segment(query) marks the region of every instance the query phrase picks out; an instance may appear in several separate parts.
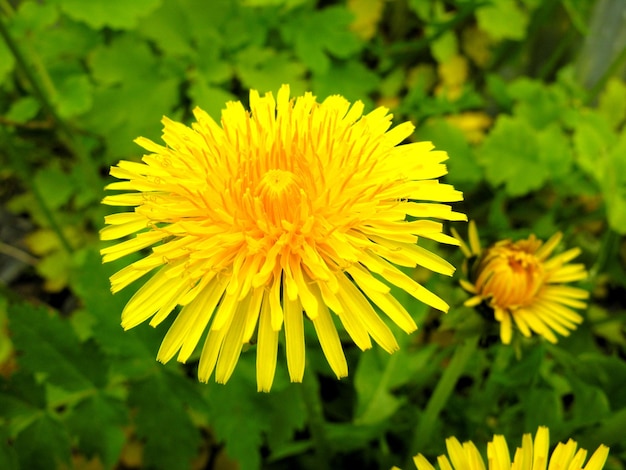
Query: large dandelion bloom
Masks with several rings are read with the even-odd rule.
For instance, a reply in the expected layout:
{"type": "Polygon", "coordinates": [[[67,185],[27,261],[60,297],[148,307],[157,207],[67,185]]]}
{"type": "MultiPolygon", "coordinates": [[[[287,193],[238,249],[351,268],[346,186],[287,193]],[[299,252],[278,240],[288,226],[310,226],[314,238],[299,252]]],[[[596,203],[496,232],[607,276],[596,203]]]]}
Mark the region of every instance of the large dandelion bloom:
{"type": "Polygon", "coordinates": [[[582,316],[571,308],[586,308],[585,300],[589,295],[588,291],[562,284],[585,279],[588,275],[583,264],[569,264],[582,251],[578,248],[573,248],[551,257],[562,238],[562,233],[555,234],[545,243],[531,235],[526,239],[517,241],[505,240],[496,243],[482,251],[475,225],[472,220],[469,226],[469,247],[461,241],[461,247],[467,258],[477,258],[469,274],[469,281],[461,280],[462,286],[473,295],[464,305],[472,307],[484,302],[493,309],[495,318],[500,324],[500,336],[504,345],[512,342],[513,322],[524,336],[529,337],[535,332],[553,343],[558,342],[555,332],[567,337],[583,320],[582,316]]]}
{"type": "Polygon", "coordinates": [[[191,127],[163,118],[165,147],[141,137],[135,141],[149,152],[140,163],[121,161],[110,173],[121,181],[110,184],[106,189],[134,191],[105,197],[104,204],[134,207],[132,211],[109,215],[100,238],[111,241],[138,232],[135,237],[102,250],[105,263],[152,246],[151,253],[111,276],[113,293],[153,270],[159,269],[130,300],[122,313],[122,326],[127,330],[150,318],[152,327],[162,322],[177,306],[181,307],[158,352],[157,359],[165,363],[178,353],[178,361],[188,360],[205,330],[209,329],[200,357],[198,379],[206,382],[215,370],[217,382],[227,382],[246,343],[257,341],[257,388],[269,391],[274,377],[280,332],[284,329],[287,363],[291,381],[301,382],[305,365],[304,319],[310,319],[331,368],[338,377],[347,376],[347,366],[335,323],[341,323],[355,344],[363,350],[372,347],[371,338],[389,353],[399,348],[391,331],[374,308],[374,304],[405,332],[413,332],[417,325],[402,305],[390,293],[390,284],[403,289],[417,299],[444,312],[449,306],[398,268],[421,266],[449,276],[455,269],[444,260],[416,244],[418,237],[459,245],[456,240],[443,234],[441,223],[426,219],[467,220],[442,202],[461,201],[462,193],[435,179],[445,174],[447,154],[424,142],[397,146],[412,133],[413,125],[405,122],[390,130],[391,117],[383,107],[362,116],[363,106],[333,95],[319,104],[310,93],[292,100],[285,85],[276,96],[250,91],[250,112],[239,102],[228,102],[222,113],[221,126],[199,107],[194,110],[196,121],[191,127]]]}
{"type": "MultiPolygon", "coordinates": [[[[577,450],[577,443],[571,439],[564,443],[559,443],[550,455],[549,450],[549,430],[545,427],[539,427],[534,439],[530,434],[523,434],[521,447],[517,447],[512,463],[505,437],[501,435],[495,435],[492,441],[487,444],[487,456],[488,466],[486,467],[480,453],[475,445],[470,441],[462,444],[454,437],[448,438],[445,443],[449,456],[443,455],[438,458],[438,463],[441,470],[500,470],[533,470],[558,469],[581,470],[600,470],[604,467],[609,451],[608,447],[600,445],[584,466],[587,455],[587,450],[581,448],[577,450]]],[[[421,453],[413,458],[417,470],[436,470],[433,466],[421,453]]]]}

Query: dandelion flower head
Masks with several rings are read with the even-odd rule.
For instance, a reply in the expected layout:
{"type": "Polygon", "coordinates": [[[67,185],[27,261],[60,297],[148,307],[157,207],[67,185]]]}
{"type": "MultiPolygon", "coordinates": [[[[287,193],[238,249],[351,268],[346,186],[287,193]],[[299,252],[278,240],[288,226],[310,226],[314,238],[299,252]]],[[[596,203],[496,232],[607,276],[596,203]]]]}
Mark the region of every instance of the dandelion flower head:
{"type": "Polygon", "coordinates": [[[562,238],[562,233],[557,233],[544,243],[533,235],[520,241],[502,240],[482,251],[475,224],[471,221],[469,227],[469,247],[461,241],[461,247],[467,257],[477,259],[469,275],[470,279],[461,281],[462,286],[473,295],[464,305],[473,307],[485,302],[494,312],[494,317],[500,324],[500,336],[504,345],[512,342],[513,322],[524,336],[530,337],[533,332],[553,343],[558,342],[555,333],[566,336],[584,320],[574,309],[587,307],[584,301],[590,294],[585,290],[564,284],[585,279],[587,275],[584,265],[569,263],[581,253],[580,248],[573,248],[551,257],[562,238]]]}
{"type": "Polygon", "coordinates": [[[311,323],[331,368],[338,377],[347,376],[347,366],[337,328],[341,324],[355,344],[363,350],[372,347],[372,340],[391,353],[399,347],[391,331],[374,306],[407,333],[418,328],[408,311],[390,294],[390,284],[399,287],[423,303],[445,312],[448,304],[397,268],[421,266],[449,276],[455,269],[446,261],[416,244],[419,237],[459,245],[455,239],[442,233],[442,224],[431,219],[467,220],[445,203],[462,200],[462,193],[436,179],[446,174],[446,154],[425,141],[400,145],[414,130],[408,121],[391,129],[391,115],[382,107],[364,115],[362,102],[351,104],[341,96],[332,96],[319,103],[311,93],[291,99],[288,85],[281,87],[276,96],[250,91],[250,111],[239,102],[228,102],[218,125],[203,109],[195,108],[192,127],[164,118],[163,146],[141,137],[135,141],[149,152],[138,162],[122,161],[110,171],[119,180],[106,188],[125,192],[105,197],[102,203],[134,209],[106,217],[101,239],[110,240],[136,235],[102,250],[105,263],[151,246],[151,253],[111,276],[112,292],[116,292],[155,269],[156,273],[135,293],[122,312],[122,326],[128,330],[149,319],[152,326],[158,325],[175,309],[177,314],[161,345],[156,359],[165,363],[174,356],[183,363],[189,359],[204,332],[208,330],[200,356],[198,372],[200,381],[207,381],[213,373],[220,384],[230,378],[245,343],[256,343],[258,390],[269,391],[275,374],[279,336],[283,334],[290,380],[301,382],[305,365],[305,321],[311,323]]]}
{"type": "MultiPolygon", "coordinates": [[[[492,441],[487,444],[487,457],[488,465],[486,467],[480,452],[472,441],[461,444],[454,436],[446,440],[447,455],[439,456],[437,460],[439,468],[443,470],[497,470],[536,470],[541,469],[600,470],[604,467],[609,451],[608,447],[600,445],[585,464],[587,453],[586,449],[579,448],[576,442],[570,439],[565,443],[559,443],[550,455],[549,448],[549,429],[540,425],[534,438],[529,434],[523,434],[521,447],[516,449],[512,462],[505,437],[501,435],[495,435],[492,441]]],[[[435,468],[421,453],[413,458],[417,470],[435,470],[435,468]]]]}

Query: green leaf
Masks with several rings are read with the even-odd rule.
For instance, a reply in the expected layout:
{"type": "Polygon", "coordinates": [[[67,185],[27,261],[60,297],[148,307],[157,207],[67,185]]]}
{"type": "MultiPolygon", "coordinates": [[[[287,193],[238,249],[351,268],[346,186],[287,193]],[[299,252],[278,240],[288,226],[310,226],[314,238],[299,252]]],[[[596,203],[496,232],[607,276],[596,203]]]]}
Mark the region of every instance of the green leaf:
{"type": "Polygon", "coordinates": [[[123,403],[118,400],[102,394],[95,394],[81,402],[71,410],[71,414],[65,419],[69,430],[78,439],[78,447],[83,454],[90,459],[97,455],[106,468],[112,468],[119,459],[126,438],[122,427],[128,423],[127,411],[123,403]]]}
{"type": "Polygon", "coordinates": [[[305,67],[301,64],[290,59],[286,53],[278,53],[271,49],[264,49],[254,46],[244,50],[238,55],[236,68],[237,74],[245,87],[257,90],[262,93],[269,91],[276,92],[282,84],[289,84],[293,95],[302,94],[306,88],[306,83],[304,79],[305,67]]]}
{"type": "Polygon", "coordinates": [[[163,335],[162,330],[148,327],[144,325],[125,332],[120,325],[122,311],[133,292],[131,287],[113,296],[110,291],[108,278],[115,272],[134,260],[123,260],[103,265],[99,253],[93,250],[85,250],[77,256],[75,265],[70,275],[70,284],[73,290],[82,301],[87,312],[92,315],[96,322],[93,328],[93,340],[97,342],[112,362],[112,372],[127,377],[142,376],[156,367],[163,367],[156,364],[156,354],[163,335]]]}
{"type": "Polygon", "coordinates": [[[549,87],[538,81],[525,78],[520,78],[507,87],[509,95],[517,101],[514,107],[514,112],[516,116],[525,120],[536,129],[541,130],[547,126],[559,121],[571,106],[568,102],[568,98],[565,94],[564,90],[556,85],[549,87]]]}
{"type": "Polygon", "coordinates": [[[26,1],[20,3],[16,13],[11,19],[11,27],[13,34],[20,36],[30,36],[39,34],[58,20],[59,14],[57,7],[51,2],[44,3],[33,1],[26,1]]]}
{"type": "Polygon", "coordinates": [[[608,81],[608,83],[599,98],[598,111],[601,115],[605,117],[610,126],[614,129],[617,130],[626,117],[626,84],[621,79],[613,78],[608,81]]]}
{"type": "Polygon", "coordinates": [[[3,84],[5,80],[9,75],[12,71],[14,66],[14,58],[11,52],[6,45],[4,41],[0,41],[0,84],[3,84]]]}
{"type": "Polygon", "coordinates": [[[581,114],[575,124],[575,131],[573,139],[576,161],[581,168],[598,182],[603,181],[606,164],[610,150],[617,143],[617,137],[611,130],[605,118],[594,112],[587,111],[581,114]]]}
{"type": "Polygon", "coordinates": [[[19,371],[11,376],[10,380],[5,379],[0,376],[0,415],[4,420],[8,420],[9,428],[12,435],[16,435],[39,418],[46,408],[46,402],[44,389],[40,384],[36,383],[34,377],[24,371],[19,371]]]}
{"type": "Polygon", "coordinates": [[[93,50],[89,57],[89,65],[94,79],[102,84],[111,85],[141,80],[156,72],[157,64],[157,59],[150,50],[148,44],[133,34],[127,33],[116,37],[108,45],[101,45],[93,50]]]}
{"type": "Polygon", "coordinates": [[[522,404],[524,428],[528,430],[532,429],[536,429],[540,426],[546,426],[554,430],[563,419],[563,414],[561,401],[556,391],[552,389],[538,387],[524,390],[522,397],[522,404]]]}
{"type": "Polygon", "coordinates": [[[281,452],[295,430],[303,427],[306,414],[299,384],[289,384],[286,378],[286,374],[279,361],[275,382],[270,393],[266,394],[256,392],[256,377],[255,355],[250,351],[240,358],[235,372],[226,385],[211,383],[204,388],[206,402],[210,405],[209,418],[217,437],[225,442],[227,454],[238,461],[242,469],[256,469],[260,467],[260,449],[265,434],[270,442],[272,450],[281,452]],[[247,430],[242,434],[241,429],[247,430]]]}
{"type": "Polygon", "coordinates": [[[207,112],[219,123],[221,112],[225,107],[226,102],[230,101],[237,100],[236,96],[222,88],[208,85],[200,80],[193,82],[190,86],[188,92],[190,98],[192,102],[192,107],[198,106],[207,112]]]}
{"type": "Polygon", "coordinates": [[[66,465],[69,467],[71,456],[71,451],[70,440],[66,430],[60,422],[47,414],[43,414],[41,418],[34,422],[20,433],[15,440],[15,446],[18,456],[20,468],[31,470],[49,470],[52,468],[58,468],[59,465],[66,465]]]}
{"type": "Polygon", "coordinates": [[[180,2],[172,0],[163,0],[159,8],[156,9],[139,23],[137,30],[140,34],[153,41],[164,53],[185,56],[191,54],[192,30],[190,27],[186,10],[180,6],[180,2]]]}
{"type": "Polygon", "coordinates": [[[92,91],[92,85],[87,75],[83,74],[72,74],[64,77],[61,83],[57,84],[57,94],[55,98],[57,109],[60,116],[64,118],[72,117],[83,113],[87,111],[91,108],[93,102],[92,91]]]}
{"type": "Polygon", "coordinates": [[[25,96],[13,102],[9,110],[6,115],[7,119],[15,122],[22,123],[26,122],[34,118],[40,110],[40,104],[33,96],[25,96]]]}
{"type": "Polygon", "coordinates": [[[496,187],[504,183],[506,192],[512,196],[522,196],[534,190],[541,188],[549,176],[549,171],[539,158],[540,148],[536,131],[524,121],[501,115],[493,129],[484,142],[478,153],[479,162],[485,168],[487,180],[496,187]]]}
{"type": "Polygon", "coordinates": [[[177,389],[170,387],[162,373],[150,376],[143,380],[132,383],[128,400],[130,405],[136,409],[135,423],[137,435],[144,440],[143,465],[148,468],[159,468],[163,469],[178,468],[190,468],[192,459],[196,456],[200,443],[200,435],[199,431],[192,422],[183,402],[177,393],[177,389]]]}
{"type": "Polygon", "coordinates": [[[583,426],[592,425],[609,416],[611,411],[609,402],[604,392],[601,388],[587,384],[579,379],[574,375],[569,375],[568,380],[572,388],[572,392],[574,396],[571,408],[571,412],[573,424],[577,426],[583,426]]]}
{"type": "Polygon", "coordinates": [[[546,127],[537,134],[537,140],[539,147],[539,160],[552,178],[561,178],[566,179],[571,178],[571,169],[574,159],[573,151],[570,144],[570,140],[565,134],[561,127],[555,124],[546,127]]]}
{"type": "Polygon", "coordinates": [[[483,173],[482,168],[477,164],[474,152],[470,146],[462,131],[441,118],[434,118],[429,120],[422,126],[417,129],[415,133],[417,139],[421,141],[432,141],[437,149],[445,150],[448,154],[450,158],[445,162],[449,168],[448,174],[446,178],[449,182],[455,185],[470,184],[477,183],[482,179],[483,173]]]}
{"type": "Polygon", "coordinates": [[[55,210],[66,204],[69,200],[74,190],[71,178],[64,172],[60,168],[58,161],[52,161],[48,167],[40,169],[36,172],[33,179],[33,183],[50,210],[55,210]]]}
{"type": "Polygon", "coordinates": [[[361,43],[348,27],[352,19],[352,15],[344,6],[334,6],[315,11],[303,11],[300,16],[292,18],[283,24],[281,30],[286,42],[294,45],[295,52],[301,61],[314,72],[322,74],[329,72],[330,62],[327,52],[339,58],[347,58],[359,51],[361,47],[361,43]]]}
{"type": "Polygon", "coordinates": [[[124,0],[93,0],[86,2],[79,0],[57,0],[63,12],[72,18],[76,20],[84,22],[94,29],[100,29],[106,26],[118,29],[130,29],[135,27],[141,17],[145,17],[154,10],[161,4],[161,0],[136,0],[132,2],[128,2],[124,0]]]}
{"type": "Polygon", "coordinates": [[[476,17],[480,28],[486,31],[493,38],[497,40],[502,39],[522,40],[525,36],[527,27],[529,20],[527,12],[519,7],[515,0],[498,0],[490,5],[480,8],[476,12],[476,17]]]}
{"type": "Polygon", "coordinates": [[[363,101],[367,107],[371,107],[372,102],[367,97],[369,93],[377,89],[380,80],[379,76],[366,67],[363,63],[355,61],[348,61],[350,62],[333,64],[326,74],[315,74],[312,81],[314,93],[321,99],[325,98],[330,95],[339,94],[352,102],[359,100],[363,101]]]}
{"type": "Polygon", "coordinates": [[[10,330],[13,334],[14,345],[19,357],[20,366],[34,373],[44,373],[50,382],[69,391],[82,391],[103,386],[107,380],[107,367],[101,352],[93,342],[80,343],[69,322],[44,308],[22,304],[9,307],[10,330]]]}
{"type": "Polygon", "coordinates": [[[7,470],[19,470],[18,456],[14,446],[9,439],[10,435],[7,426],[0,424],[0,468],[7,470]]]}

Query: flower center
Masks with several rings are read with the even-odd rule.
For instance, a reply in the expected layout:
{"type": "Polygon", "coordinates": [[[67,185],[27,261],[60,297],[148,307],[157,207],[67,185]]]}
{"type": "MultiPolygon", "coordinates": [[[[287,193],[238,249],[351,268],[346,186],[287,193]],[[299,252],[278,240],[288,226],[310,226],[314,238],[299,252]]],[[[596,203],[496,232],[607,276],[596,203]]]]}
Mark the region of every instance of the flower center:
{"type": "Polygon", "coordinates": [[[274,224],[281,225],[282,220],[292,221],[293,215],[300,202],[301,196],[301,188],[298,177],[293,173],[289,171],[280,169],[272,169],[265,173],[258,184],[256,190],[256,194],[262,201],[267,215],[274,224]]]}
{"type": "Polygon", "coordinates": [[[522,247],[512,243],[491,247],[487,252],[479,268],[478,275],[475,285],[478,291],[485,297],[490,297],[492,306],[504,309],[528,305],[533,301],[536,295],[543,285],[545,276],[543,267],[540,260],[536,256],[522,247]]]}

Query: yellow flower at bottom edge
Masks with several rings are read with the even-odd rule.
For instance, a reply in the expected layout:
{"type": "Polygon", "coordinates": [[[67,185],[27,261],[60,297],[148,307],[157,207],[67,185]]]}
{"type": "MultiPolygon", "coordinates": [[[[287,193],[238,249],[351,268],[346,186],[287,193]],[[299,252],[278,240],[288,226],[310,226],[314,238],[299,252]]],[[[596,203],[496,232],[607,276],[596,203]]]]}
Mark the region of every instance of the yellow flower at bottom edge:
{"type": "MultiPolygon", "coordinates": [[[[522,439],[521,447],[518,447],[511,462],[509,450],[505,437],[501,435],[495,435],[492,441],[487,444],[487,458],[488,466],[486,467],[482,457],[476,446],[471,441],[461,444],[454,436],[446,440],[447,455],[439,456],[437,460],[439,468],[443,470],[502,470],[552,470],[556,469],[575,470],[600,470],[604,467],[609,451],[608,447],[600,445],[584,466],[587,455],[586,449],[578,449],[577,443],[571,439],[564,443],[559,443],[550,455],[549,450],[549,429],[540,425],[533,441],[531,434],[525,434],[522,439]]],[[[417,470],[435,470],[434,466],[420,453],[413,458],[417,470]]]]}
{"type": "Polygon", "coordinates": [[[589,293],[582,289],[569,286],[563,284],[585,279],[587,275],[584,265],[568,263],[580,254],[580,248],[570,249],[555,256],[550,257],[562,238],[561,233],[557,233],[544,243],[532,235],[526,239],[514,242],[510,240],[500,241],[482,251],[475,224],[471,221],[469,227],[469,248],[453,229],[454,236],[460,241],[462,249],[467,258],[478,258],[468,274],[470,280],[461,280],[461,286],[474,296],[465,302],[466,306],[474,307],[484,302],[494,311],[495,318],[500,324],[500,336],[504,344],[511,343],[514,323],[524,336],[529,337],[534,332],[554,343],[558,341],[555,333],[566,336],[583,321],[583,317],[571,308],[585,308],[589,293]]]}
{"type": "Polygon", "coordinates": [[[311,321],[328,362],[338,378],[347,375],[347,365],[335,323],[341,323],[356,345],[363,350],[371,347],[373,340],[390,353],[399,347],[390,329],[373,308],[374,304],[406,333],[418,328],[408,311],[389,293],[392,284],[436,309],[447,311],[448,305],[398,268],[420,266],[451,276],[454,266],[416,244],[418,237],[458,245],[458,241],[442,233],[442,224],[429,219],[468,220],[443,202],[460,201],[463,194],[436,179],[447,173],[444,163],[448,155],[426,142],[398,145],[414,131],[408,121],[391,129],[391,116],[382,106],[363,116],[363,104],[334,95],[319,103],[311,93],[291,100],[288,86],[282,86],[276,96],[250,91],[250,112],[239,102],[228,102],[219,125],[199,107],[194,110],[196,121],[191,127],[163,118],[165,147],[142,137],[135,141],[150,152],[139,162],[122,161],[110,171],[119,180],[106,188],[126,192],[105,197],[103,204],[132,207],[131,211],[107,216],[100,238],[113,241],[138,232],[135,237],[101,250],[104,263],[152,246],[151,253],[110,277],[114,293],[153,270],[158,270],[129,301],[122,313],[122,326],[127,330],[149,319],[152,326],[160,324],[177,306],[181,307],[156,356],[164,363],[177,354],[180,362],[188,360],[204,332],[208,330],[200,358],[198,373],[200,381],[207,381],[213,373],[220,384],[229,380],[245,344],[257,340],[257,389],[269,392],[275,372],[280,331],[284,331],[287,364],[291,380],[301,382],[305,365],[304,320],[311,321]]]}

